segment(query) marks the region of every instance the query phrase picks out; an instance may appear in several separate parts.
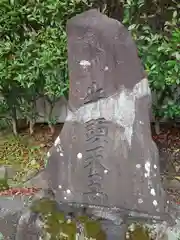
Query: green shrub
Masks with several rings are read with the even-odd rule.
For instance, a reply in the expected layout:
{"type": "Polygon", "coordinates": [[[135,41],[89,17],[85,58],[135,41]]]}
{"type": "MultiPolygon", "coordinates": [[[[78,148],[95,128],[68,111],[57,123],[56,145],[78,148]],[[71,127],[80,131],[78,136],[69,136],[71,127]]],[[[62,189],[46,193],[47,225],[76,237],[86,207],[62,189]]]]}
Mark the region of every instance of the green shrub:
{"type": "Polygon", "coordinates": [[[147,73],[153,97],[153,108],[156,119],[160,119],[164,118],[169,119],[175,119],[180,117],[180,53],[179,49],[180,45],[180,28],[179,30],[180,18],[179,14],[180,5],[177,0],[172,1],[168,0],[161,2],[140,0],[136,1],[131,0],[129,1],[124,1],[124,24],[129,27],[138,47],[140,57],[147,73]]]}
{"type": "Polygon", "coordinates": [[[16,133],[17,117],[18,113],[29,120],[31,127],[38,116],[35,105],[36,101],[39,97],[45,97],[50,104],[51,108],[48,118],[50,124],[55,121],[52,118],[52,110],[56,101],[67,92],[68,88],[67,56],[66,31],[66,21],[77,13],[81,12],[89,6],[82,1],[76,2],[72,0],[49,0],[45,1],[27,0],[2,0],[0,3],[0,12],[1,16],[0,21],[0,95],[4,100],[9,110],[8,113],[14,124],[14,133],[16,133]]]}
{"type": "Polygon", "coordinates": [[[149,36],[145,36],[145,38],[139,40],[144,43],[139,44],[139,50],[142,59],[145,64],[145,68],[148,74],[150,84],[153,94],[154,98],[153,105],[155,114],[157,118],[175,119],[180,116],[180,63],[179,65],[180,58],[180,54],[177,48],[180,38],[180,31],[178,28],[174,28],[170,36],[149,33],[149,36]]]}

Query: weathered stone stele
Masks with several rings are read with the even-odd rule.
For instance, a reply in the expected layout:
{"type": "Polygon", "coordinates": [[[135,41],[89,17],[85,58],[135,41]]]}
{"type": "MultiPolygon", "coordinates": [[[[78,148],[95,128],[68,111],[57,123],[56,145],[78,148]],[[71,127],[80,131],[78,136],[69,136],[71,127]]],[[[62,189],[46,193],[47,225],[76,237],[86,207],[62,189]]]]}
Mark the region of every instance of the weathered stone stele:
{"type": "Polygon", "coordinates": [[[69,103],[71,107],[62,130],[48,154],[49,158],[46,171],[50,188],[55,190],[57,200],[68,204],[90,207],[94,212],[101,211],[101,217],[108,218],[109,211],[118,217],[123,214],[130,217],[161,220],[167,220],[168,216],[166,209],[167,205],[167,200],[165,192],[161,185],[159,167],[158,150],[151,137],[149,114],[149,107],[151,103],[151,95],[146,76],[138,56],[135,44],[126,28],[118,21],[111,19],[95,10],[90,10],[74,17],[67,23],[68,45],[68,57],[70,81],[69,103]]]}

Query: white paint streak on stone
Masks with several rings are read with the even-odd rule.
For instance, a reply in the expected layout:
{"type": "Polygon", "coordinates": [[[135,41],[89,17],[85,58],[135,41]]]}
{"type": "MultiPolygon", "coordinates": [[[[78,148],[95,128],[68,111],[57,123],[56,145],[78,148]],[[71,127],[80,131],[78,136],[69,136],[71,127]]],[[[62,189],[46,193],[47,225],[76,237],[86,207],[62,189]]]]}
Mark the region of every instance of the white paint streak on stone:
{"type": "Polygon", "coordinates": [[[148,178],[150,175],[150,162],[147,161],[145,164],[145,168],[147,175],[148,178]]]}
{"type": "Polygon", "coordinates": [[[108,66],[105,66],[104,70],[107,71],[108,71],[109,67],[108,69],[108,66]]]}
{"type": "Polygon", "coordinates": [[[136,164],[136,168],[140,169],[141,167],[141,165],[140,164],[136,164]]]}
{"type": "Polygon", "coordinates": [[[140,197],[140,199],[138,199],[138,203],[141,204],[143,203],[143,201],[140,197]]]}
{"type": "Polygon", "coordinates": [[[155,190],[153,187],[150,191],[151,195],[155,196],[156,195],[155,190]]]}
{"type": "Polygon", "coordinates": [[[63,156],[63,150],[61,144],[61,140],[59,136],[58,136],[55,141],[54,146],[56,147],[56,151],[61,155],[59,156],[63,156]]]}
{"type": "Polygon", "coordinates": [[[157,169],[157,167],[154,163],[154,169],[157,169]]]}
{"type": "Polygon", "coordinates": [[[158,204],[158,203],[155,199],[153,202],[154,207],[155,206],[159,205],[158,204]]]}
{"type": "Polygon", "coordinates": [[[60,142],[60,137],[58,136],[55,141],[54,144],[54,146],[57,146],[60,142]]]}
{"type": "Polygon", "coordinates": [[[150,177],[150,175],[151,165],[149,161],[148,160],[145,164],[145,171],[146,171],[144,175],[145,177],[146,178],[147,178],[148,183],[148,187],[151,188],[152,188],[152,181],[150,177]]]}
{"type": "Polygon", "coordinates": [[[78,153],[77,156],[78,159],[82,159],[82,153],[78,153]]]}
{"type": "Polygon", "coordinates": [[[80,63],[81,66],[86,67],[92,66],[91,65],[91,63],[89,61],[85,60],[81,60],[80,63]]]}
{"type": "Polygon", "coordinates": [[[149,79],[145,78],[143,79],[137,84],[135,86],[133,91],[138,98],[140,98],[147,95],[151,95],[151,92],[149,87],[148,80],[149,79]]]}
{"type": "Polygon", "coordinates": [[[70,191],[72,190],[68,189],[66,190],[67,194],[70,194],[72,192],[70,191]]]}
{"type": "Polygon", "coordinates": [[[125,136],[130,146],[131,142],[133,130],[133,125],[135,118],[135,103],[136,99],[150,94],[150,90],[148,85],[148,81],[145,77],[137,84],[135,86],[132,91],[128,91],[127,89],[123,89],[118,93],[114,95],[107,98],[101,99],[96,102],[90,103],[85,105],[81,107],[75,112],[69,111],[66,120],[67,121],[87,122],[92,119],[104,118],[108,121],[111,121],[120,125],[125,128],[125,136]]]}

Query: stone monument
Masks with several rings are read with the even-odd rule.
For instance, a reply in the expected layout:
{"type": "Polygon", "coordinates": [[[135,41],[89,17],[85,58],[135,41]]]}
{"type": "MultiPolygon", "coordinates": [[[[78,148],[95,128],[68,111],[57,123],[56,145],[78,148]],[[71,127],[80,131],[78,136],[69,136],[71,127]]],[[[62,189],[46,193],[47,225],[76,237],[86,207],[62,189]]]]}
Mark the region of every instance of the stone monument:
{"type": "Polygon", "coordinates": [[[129,32],[121,23],[102,14],[96,10],[90,10],[72,18],[67,24],[68,44],[68,56],[70,83],[69,100],[70,110],[62,130],[48,154],[49,158],[46,170],[49,187],[55,191],[57,201],[70,205],[87,207],[96,215],[106,218],[118,218],[123,215],[130,218],[160,221],[168,219],[167,209],[168,201],[160,179],[158,150],[151,136],[149,113],[149,108],[151,104],[151,94],[145,72],[140,61],[135,44],[129,32]]]}
{"type": "MultiPolygon", "coordinates": [[[[160,179],[158,150],[151,136],[149,113],[149,108],[151,104],[151,94],[145,72],[140,61],[135,44],[128,30],[119,22],[109,18],[96,10],[90,10],[70,19],[67,24],[68,44],[68,56],[70,83],[69,100],[70,109],[63,129],[48,153],[48,162],[44,173],[46,177],[47,188],[53,191],[55,201],[72,212],[78,209],[86,209],[87,212],[101,221],[103,226],[111,224],[110,229],[106,227],[107,239],[124,239],[127,225],[127,221],[142,221],[146,222],[157,221],[169,221],[168,206],[168,201],[160,179]]],[[[26,228],[28,224],[22,216],[18,226],[18,239],[28,238],[26,228]]]]}

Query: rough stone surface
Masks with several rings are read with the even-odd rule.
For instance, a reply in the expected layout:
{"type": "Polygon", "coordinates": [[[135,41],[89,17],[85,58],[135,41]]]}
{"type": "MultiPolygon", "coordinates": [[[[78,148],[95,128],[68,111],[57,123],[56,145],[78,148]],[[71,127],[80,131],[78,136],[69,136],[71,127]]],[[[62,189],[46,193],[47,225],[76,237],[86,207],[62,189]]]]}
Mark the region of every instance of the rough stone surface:
{"type": "Polygon", "coordinates": [[[19,219],[25,207],[25,200],[17,197],[13,199],[11,198],[4,197],[0,197],[0,231],[4,237],[4,239],[6,239],[15,240],[16,230],[18,222],[19,219]]]}
{"type": "Polygon", "coordinates": [[[144,70],[137,55],[137,50],[132,38],[126,28],[119,22],[109,18],[104,15],[100,14],[95,10],[90,10],[70,20],[67,26],[68,36],[69,65],[70,81],[70,89],[69,102],[74,108],[78,108],[86,103],[90,102],[92,96],[94,101],[98,100],[99,98],[108,97],[120,92],[120,90],[124,85],[124,89],[132,91],[133,87],[141,81],[145,76],[144,70]]]}
{"type": "Polygon", "coordinates": [[[152,239],[159,240],[178,240],[180,236],[180,220],[177,218],[174,226],[167,226],[169,225],[165,222],[161,223],[162,224],[146,225],[146,227],[150,230],[152,239]]]}
{"type": "Polygon", "coordinates": [[[161,184],[159,169],[159,157],[157,148],[151,137],[149,114],[149,107],[151,103],[151,94],[145,74],[137,53],[136,47],[130,34],[120,22],[109,18],[95,10],[90,10],[71,19],[67,24],[68,40],[68,56],[70,76],[70,84],[69,103],[71,107],[62,130],[48,154],[49,159],[46,172],[49,183],[49,187],[55,190],[57,200],[69,204],[79,204],[83,206],[87,206],[94,211],[96,215],[100,215],[107,219],[117,220],[121,216],[130,216],[136,219],[154,219],[162,221],[168,219],[166,194],[161,184]]]}

